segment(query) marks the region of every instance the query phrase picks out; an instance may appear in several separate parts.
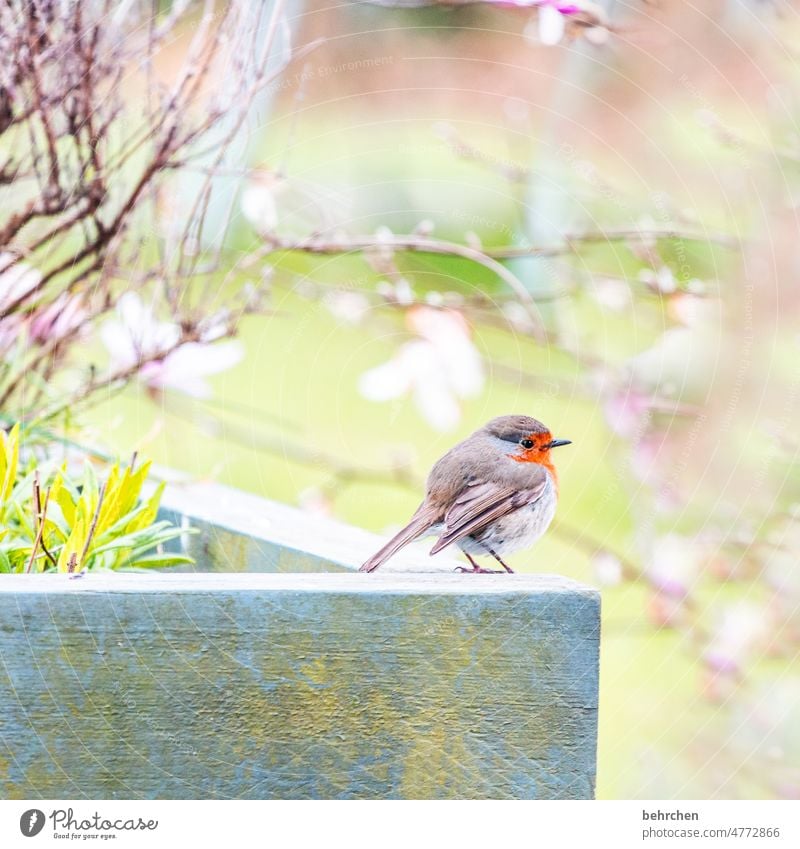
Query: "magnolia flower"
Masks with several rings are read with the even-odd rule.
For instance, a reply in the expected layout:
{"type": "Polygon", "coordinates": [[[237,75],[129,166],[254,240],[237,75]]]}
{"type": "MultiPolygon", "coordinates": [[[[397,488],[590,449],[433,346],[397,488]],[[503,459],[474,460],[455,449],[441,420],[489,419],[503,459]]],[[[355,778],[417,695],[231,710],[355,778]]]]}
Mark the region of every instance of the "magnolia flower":
{"type": "Polygon", "coordinates": [[[596,580],[603,586],[616,586],[622,581],[623,575],[623,569],[620,561],[613,553],[606,551],[600,551],[593,556],[591,563],[593,572],[596,580]]]}
{"type": "Polygon", "coordinates": [[[369,311],[370,305],[368,299],[362,294],[358,292],[342,290],[338,290],[326,294],[323,298],[323,302],[333,316],[344,323],[354,325],[359,324],[369,311]]]}
{"type": "Polygon", "coordinates": [[[704,654],[705,661],[715,671],[727,674],[735,674],[740,671],[748,658],[768,635],[768,624],[765,610],[751,602],[739,602],[726,608],[720,619],[713,628],[709,643],[704,654]]]}
{"type": "MultiPolygon", "coordinates": [[[[536,24],[538,41],[543,44],[551,46],[559,43],[564,36],[566,25],[566,18],[582,13],[589,15],[598,24],[587,29],[587,36],[590,40],[600,42],[607,31],[605,27],[606,19],[603,9],[595,3],[586,0],[570,3],[559,0],[495,0],[491,5],[522,8],[536,8],[538,12],[536,24]]],[[[526,36],[530,38],[534,35],[526,28],[526,36]]]]}
{"type": "Polygon", "coordinates": [[[701,565],[701,553],[695,541],[670,533],[655,540],[650,561],[646,568],[646,573],[650,582],[661,594],[677,600],[684,599],[689,593],[699,573],[701,565]]]}
{"type": "Polygon", "coordinates": [[[649,288],[655,292],[666,295],[677,292],[677,282],[671,268],[668,266],[664,265],[656,270],[650,269],[642,269],[639,273],[639,279],[649,288]]]}
{"type": "Polygon", "coordinates": [[[614,312],[622,312],[631,306],[633,300],[629,285],[625,281],[600,275],[592,279],[589,289],[590,293],[598,305],[614,312]]]}
{"type": "Polygon", "coordinates": [[[441,431],[453,429],[459,422],[461,415],[459,400],[477,396],[484,386],[484,374],[480,354],[470,340],[468,324],[460,313],[450,310],[438,310],[423,305],[409,310],[407,317],[408,324],[418,337],[404,344],[390,361],[364,373],[359,382],[359,390],[365,398],[375,401],[386,401],[411,394],[421,414],[432,427],[441,431]]]}
{"type": "Polygon", "coordinates": [[[192,342],[185,343],[170,353],[162,360],[151,361],[143,366],[139,373],[145,384],[154,389],[173,389],[197,398],[209,398],[212,394],[211,388],[204,377],[226,371],[242,360],[243,350],[240,343],[233,341],[214,345],[192,342]]]}
{"type": "Polygon", "coordinates": [[[646,610],[651,622],[658,628],[671,628],[681,626],[686,620],[686,611],[684,600],[670,596],[664,593],[655,592],[651,594],[647,602],[646,610]]]}
{"type": "Polygon", "coordinates": [[[627,438],[641,436],[650,419],[651,393],[644,393],[632,387],[616,389],[607,396],[603,405],[603,409],[606,420],[613,432],[620,436],[627,438]]]}
{"type": "Polygon", "coordinates": [[[687,327],[702,327],[712,325],[720,320],[721,314],[721,305],[716,299],[699,297],[685,292],[678,292],[670,298],[667,305],[669,316],[687,327]]]}
{"type": "Polygon", "coordinates": [[[0,313],[4,313],[16,300],[32,291],[41,282],[41,275],[38,271],[22,261],[16,261],[15,255],[8,252],[1,252],[0,257],[0,313]]]}
{"type": "Polygon", "coordinates": [[[663,491],[663,475],[664,455],[667,439],[667,434],[657,430],[650,430],[635,439],[631,447],[630,462],[630,469],[636,479],[654,488],[662,487],[659,491],[659,498],[665,497],[670,493],[663,491]]]}
{"type": "Polygon", "coordinates": [[[275,198],[275,192],[277,180],[270,172],[256,172],[243,190],[241,198],[241,206],[242,212],[247,220],[259,234],[269,234],[276,230],[278,222],[278,213],[275,198]]]}
{"type": "MultiPolygon", "coordinates": [[[[26,317],[22,312],[14,312],[4,315],[0,324],[0,351],[7,351],[18,338],[25,336],[27,340],[40,344],[65,337],[77,329],[88,316],[81,296],[63,292],[50,303],[40,307],[26,317]]],[[[21,261],[16,261],[13,254],[5,252],[0,254],[0,273],[0,313],[4,313],[20,298],[32,292],[42,280],[40,272],[21,261]]]]}
{"type": "Polygon", "coordinates": [[[67,292],[63,292],[50,303],[33,313],[29,326],[29,334],[32,341],[42,343],[62,339],[77,330],[83,323],[88,315],[81,295],[72,295],[67,292]]]}
{"type": "Polygon", "coordinates": [[[198,398],[209,398],[212,390],[204,378],[228,369],[240,361],[243,355],[243,348],[239,342],[212,344],[204,337],[203,341],[180,343],[181,331],[177,324],[158,321],[137,293],[127,293],[120,298],[117,307],[118,320],[110,320],[101,328],[101,337],[111,356],[112,367],[121,372],[142,364],[138,371],[138,378],[151,390],[173,389],[198,398]]]}
{"type": "Polygon", "coordinates": [[[20,340],[23,336],[23,331],[24,323],[22,318],[19,314],[0,315],[0,355],[6,355],[16,344],[20,344],[20,340]]]}

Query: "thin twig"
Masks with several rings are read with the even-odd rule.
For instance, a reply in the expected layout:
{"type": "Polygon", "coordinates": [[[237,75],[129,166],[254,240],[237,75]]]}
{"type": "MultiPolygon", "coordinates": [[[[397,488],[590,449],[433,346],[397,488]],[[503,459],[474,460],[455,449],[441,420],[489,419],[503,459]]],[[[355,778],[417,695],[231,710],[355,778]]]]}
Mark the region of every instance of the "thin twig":
{"type": "Polygon", "coordinates": [[[30,573],[35,559],[38,548],[41,543],[44,530],[47,507],[48,506],[51,489],[49,486],[45,496],[45,500],[42,513],[42,519],[37,530],[30,556],[25,572],[30,573]]]}
{"type": "MultiPolygon", "coordinates": [[[[39,471],[37,468],[34,473],[33,488],[34,520],[35,529],[38,534],[39,525],[44,525],[45,517],[42,507],[39,475],[39,471]]],[[[42,549],[55,568],[57,563],[54,557],[48,549],[45,543],[43,533],[40,540],[42,549]]]]}

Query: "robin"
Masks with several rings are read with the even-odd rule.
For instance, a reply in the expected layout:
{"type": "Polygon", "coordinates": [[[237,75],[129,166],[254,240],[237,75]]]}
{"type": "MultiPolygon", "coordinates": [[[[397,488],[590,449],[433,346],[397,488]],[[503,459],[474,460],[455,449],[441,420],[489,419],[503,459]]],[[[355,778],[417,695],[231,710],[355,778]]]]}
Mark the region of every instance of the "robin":
{"type": "Polygon", "coordinates": [[[459,546],[473,568],[460,567],[460,571],[475,573],[499,573],[479,567],[472,555],[492,555],[509,574],[514,571],[501,559],[501,555],[528,547],[543,535],[554,517],[558,496],[558,479],[550,454],[551,449],[570,444],[570,440],[554,439],[548,428],[539,421],[528,416],[510,415],[496,418],[454,447],[435,463],[427,479],[425,498],[407,525],[382,548],[362,565],[360,571],[372,572],[404,546],[423,535],[437,535],[438,539],[431,550],[432,556],[454,542],[459,546]]]}

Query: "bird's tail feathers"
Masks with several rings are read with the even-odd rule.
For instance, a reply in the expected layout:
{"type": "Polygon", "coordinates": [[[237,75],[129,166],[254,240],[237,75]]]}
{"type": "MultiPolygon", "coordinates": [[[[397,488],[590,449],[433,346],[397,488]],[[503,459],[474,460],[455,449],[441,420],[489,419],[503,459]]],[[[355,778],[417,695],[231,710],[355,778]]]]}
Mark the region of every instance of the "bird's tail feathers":
{"type": "Polygon", "coordinates": [[[371,572],[375,570],[404,546],[421,536],[436,523],[436,517],[431,509],[421,505],[409,523],[402,529],[379,550],[373,555],[361,566],[359,571],[366,572],[371,572]]]}

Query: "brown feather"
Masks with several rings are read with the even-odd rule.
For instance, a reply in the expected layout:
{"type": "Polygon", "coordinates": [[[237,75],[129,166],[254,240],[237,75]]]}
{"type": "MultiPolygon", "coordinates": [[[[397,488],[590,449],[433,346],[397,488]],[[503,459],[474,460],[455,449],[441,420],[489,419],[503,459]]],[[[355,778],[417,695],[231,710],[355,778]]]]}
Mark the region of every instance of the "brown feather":
{"type": "Polygon", "coordinates": [[[359,571],[366,572],[372,572],[404,546],[421,536],[441,519],[441,511],[424,502],[417,510],[409,523],[361,566],[359,571]]]}
{"type": "Polygon", "coordinates": [[[444,529],[431,551],[432,556],[450,544],[464,537],[477,535],[488,525],[500,518],[535,501],[542,495],[547,483],[546,474],[543,469],[540,478],[532,487],[521,489],[506,487],[490,482],[477,482],[460,494],[444,517],[444,529]]]}

